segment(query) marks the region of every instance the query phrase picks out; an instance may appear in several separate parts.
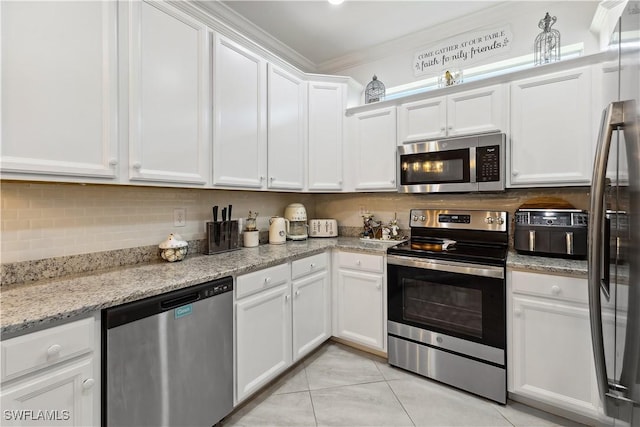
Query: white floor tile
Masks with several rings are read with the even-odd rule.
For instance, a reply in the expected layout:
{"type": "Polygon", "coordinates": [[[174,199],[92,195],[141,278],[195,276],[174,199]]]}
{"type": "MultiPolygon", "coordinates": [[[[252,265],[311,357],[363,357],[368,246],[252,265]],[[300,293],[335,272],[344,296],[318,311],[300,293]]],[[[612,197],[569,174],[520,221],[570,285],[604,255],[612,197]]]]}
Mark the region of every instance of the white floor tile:
{"type": "Polygon", "coordinates": [[[397,400],[386,382],[382,382],[345,386],[310,391],[317,421],[319,426],[414,426],[402,407],[397,400]]]}
{"type": "Polygon", "coordinates": [[[335,344],[330,344],[321,349],[318,355],[315,355],[305,361],[305,368],[310,390],[315,390],[332,387],[367,383],[384,380],[374,361],[335,344]]]}
{"type": "Polygon", "coordinates": [[[260,396],[223,421],[222,426],[246,427],[255,426],[316,426],[316,422],[309,392],[292,393],[260,396]]]}

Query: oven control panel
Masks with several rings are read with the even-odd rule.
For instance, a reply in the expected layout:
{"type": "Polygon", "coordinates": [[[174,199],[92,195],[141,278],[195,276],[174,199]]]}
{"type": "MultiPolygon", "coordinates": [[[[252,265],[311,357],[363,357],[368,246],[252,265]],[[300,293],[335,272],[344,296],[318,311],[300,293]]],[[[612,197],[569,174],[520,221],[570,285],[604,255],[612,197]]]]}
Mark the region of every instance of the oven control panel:
{"type": "Polygon", "coordinates": [[[459,210],[416,209],[410,210],[410,227],[423,228],[444,228],[493,231],[506,231],[507,223],[507,212],[501,211],[459,210]]]}

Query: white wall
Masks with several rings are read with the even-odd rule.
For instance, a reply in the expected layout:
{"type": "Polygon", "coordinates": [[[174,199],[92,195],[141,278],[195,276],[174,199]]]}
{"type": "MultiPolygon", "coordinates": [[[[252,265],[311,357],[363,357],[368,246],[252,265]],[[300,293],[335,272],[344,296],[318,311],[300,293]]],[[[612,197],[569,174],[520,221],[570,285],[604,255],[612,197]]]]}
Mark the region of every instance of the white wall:
{"type": "MultiPolygon", "coordinates": [[[[512,46],[508,54],[490,58],[484,62],[473,64],[475,66],[533,53],[534,38],[542,31],[538,28],[538,23],[544,16],[547,11],[558,19],[553,28],[561,32],[561,46],[584,42],[584,54],[593,54],[599,52],[599,39],[589,29],[598,1],[509,1],[501,2],[486,10],[424,31],[373,49],[364,56],[377,58],[355,65],[341,66],[337,63],[330,71],[330,73],[350,76],[360,83],[367,85],[374,73],[387,87],[391,87],[411,83],[429,76],[414,77],[413,58],[415,52],[436,42],[464,33],[487,28],[499,27],[509,23],[513,34],[512,46]]],[[[454,8],[456,2],[451,2],[454,8]]]]}

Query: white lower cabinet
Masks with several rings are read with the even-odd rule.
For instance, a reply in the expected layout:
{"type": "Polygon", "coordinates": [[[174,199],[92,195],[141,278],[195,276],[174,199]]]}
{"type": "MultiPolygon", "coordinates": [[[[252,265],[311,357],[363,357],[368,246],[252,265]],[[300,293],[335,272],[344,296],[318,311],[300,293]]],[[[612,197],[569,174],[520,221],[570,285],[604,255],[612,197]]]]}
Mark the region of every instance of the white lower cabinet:
{"type": "Polygon", "coordinates": [[[2,407],[2,425],[10,426],[37,425],[100,426],[100,382],[99,321],[92,317],[2,341],[1,345],[2,353],[2,382],[0,394],[0,403],[2,407]]]}
{"type": "Polygon", "coordinates": [[[242,300],[236,304],[236,321],[237,335],[236,339],[237,363],[237,400],[239,401],[258,389],[289,366],[291,362],[291,328],[290,283],[283,284],[242,300]]]}
{"type": "Polygon", "coordinates": [[[509,359],[508,370],[508,386],[511,393],[531,399],[544,405],[549,405],[572,414],[593,419],[598,419],[599,402],[591,344],[589,317],[587,302],[587,279],[517,271],[513,271],[508,274],[510,297],[508,339],[509,359]]]}
{"type": "Polygon", "coordinates": [[[330,299],[328,265],[328,255],[323,253],[285,264],[279,265],[237,277],[236,285],[235,323],[236,333],[236,403],[245,399],[289,367],[294,362],[314,349],[330,337],[330,299]]]}
{"type": "Polygon", "coordinates": [[[334,293],[335,307],[333,334],[337,337],[377,350],[386,351],[386,289],[384,256],[353,252],[336,252],[336,269],[334,293]]]}

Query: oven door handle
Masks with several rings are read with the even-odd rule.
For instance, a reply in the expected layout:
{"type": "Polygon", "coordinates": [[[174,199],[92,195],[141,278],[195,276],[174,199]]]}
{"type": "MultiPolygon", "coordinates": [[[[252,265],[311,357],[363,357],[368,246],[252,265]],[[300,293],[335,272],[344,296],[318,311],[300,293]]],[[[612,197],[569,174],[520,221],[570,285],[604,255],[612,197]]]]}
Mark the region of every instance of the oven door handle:
{"type": "Polygon", "coordinates": [[[503,267],[495,266],[471,264],[467,263],[451,261],[446,261],[433,259],[409,257],[394,255],[387,255],[387,263],[393,265],[403,266],[462,274],[503,279],[505,275],[503,267]]]}

